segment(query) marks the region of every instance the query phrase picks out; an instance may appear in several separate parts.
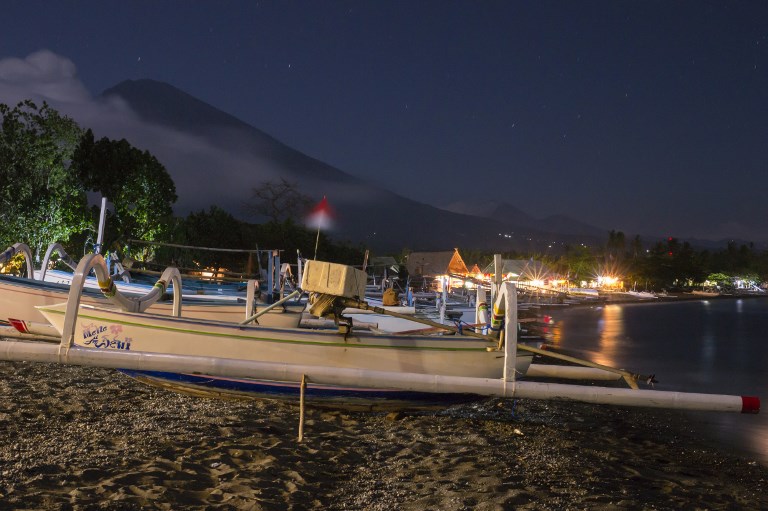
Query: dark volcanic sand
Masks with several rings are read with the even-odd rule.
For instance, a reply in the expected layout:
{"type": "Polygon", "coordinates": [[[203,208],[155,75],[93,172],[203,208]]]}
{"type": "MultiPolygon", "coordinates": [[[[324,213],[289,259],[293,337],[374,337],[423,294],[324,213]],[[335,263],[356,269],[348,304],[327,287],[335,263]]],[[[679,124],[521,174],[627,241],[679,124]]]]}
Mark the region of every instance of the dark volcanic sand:
{"type": "Polygon", "coordinates": [[[149,387],[111,370],[0,361],[0,509],[364,509],[368,510],[551,509],[768,509],[768,469],[751,460],[721,452],[701,438],[690,419],[678,412],[524,400],[513,403],[493,400],[433,413],[389,415],[308,410],[304,443],[297,443],[298,409],[267,401],[232,401],[198,398],[149,387]]]}

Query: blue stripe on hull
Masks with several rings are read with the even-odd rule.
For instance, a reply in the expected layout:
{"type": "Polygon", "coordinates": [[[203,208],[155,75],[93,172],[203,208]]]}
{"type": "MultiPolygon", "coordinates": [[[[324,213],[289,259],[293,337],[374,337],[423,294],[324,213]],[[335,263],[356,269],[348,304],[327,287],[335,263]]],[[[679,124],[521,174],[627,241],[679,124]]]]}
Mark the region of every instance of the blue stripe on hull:
{"type": "MultiPolygon", "coordinates": [[[[329,385],[321,385],[309,383],[306,388],[305,397],[308,406],[377,410],[441,408],[457,404],[475,401],[484,398],[478,395],[457,393],[447,394],[358,387],[345,387],[329,385]]],[[[120,369],[125,374],[146,383],[194,393],[226,394],[232,396],[286,400],[298,404],[300,393],[300,384],[296,382],[287,382],[263,380],[227,378],[204,375],[149,371],[139,371],[120,369]]]]}

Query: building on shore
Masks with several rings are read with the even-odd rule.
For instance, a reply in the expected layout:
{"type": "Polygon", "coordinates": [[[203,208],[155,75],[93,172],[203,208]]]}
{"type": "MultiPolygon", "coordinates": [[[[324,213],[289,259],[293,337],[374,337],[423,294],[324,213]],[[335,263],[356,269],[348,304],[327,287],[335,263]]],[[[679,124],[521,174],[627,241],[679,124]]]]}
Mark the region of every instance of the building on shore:
{"type": "Polygon", "coordinates": [[[455,276],[467,277],[470,273],[457,247],[452,251],[426,252],[413,252],[407,256],[406,266],[412,287],[424,290],[442,291],[442,283],[446,282],[449,289],[453,287],[460,287],[464,285],[464,280],[455,276]]]}

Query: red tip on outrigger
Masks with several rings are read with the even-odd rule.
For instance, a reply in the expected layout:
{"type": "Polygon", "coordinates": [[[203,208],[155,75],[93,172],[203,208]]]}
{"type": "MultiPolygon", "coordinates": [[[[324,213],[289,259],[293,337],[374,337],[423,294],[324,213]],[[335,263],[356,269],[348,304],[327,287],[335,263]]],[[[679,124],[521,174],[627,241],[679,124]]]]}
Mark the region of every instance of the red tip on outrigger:
{"type": "Polygon", "coordinates": [[[742,396],[742,409],[741,413],[750,413],[755,414],[759,413],[760,407],[760,398],[755,396],[742,396]]]}
{"type": "Polygon", "coordinates": [[[10,317],[8,321],[18,332],[23,333],[29,333],[29,331],[27,327],[25,322],[22,320],[11,318],[10,317]]]}

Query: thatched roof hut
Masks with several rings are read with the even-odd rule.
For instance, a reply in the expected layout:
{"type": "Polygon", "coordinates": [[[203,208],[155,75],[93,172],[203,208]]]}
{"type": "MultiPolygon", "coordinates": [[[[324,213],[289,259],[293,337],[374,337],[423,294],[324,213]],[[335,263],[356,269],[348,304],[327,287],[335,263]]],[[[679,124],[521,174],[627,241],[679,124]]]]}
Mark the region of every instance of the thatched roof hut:
{"type": "Polygon", "coordinates": [[[450,274],[460,274],[465,275],[469,273],[466,265],[461,257],[457,248],[452,251],[430,252],[414,252],[408,255],[406,266],[408,273],[412,276],[420,276],[431,277],[450,274]]]}

